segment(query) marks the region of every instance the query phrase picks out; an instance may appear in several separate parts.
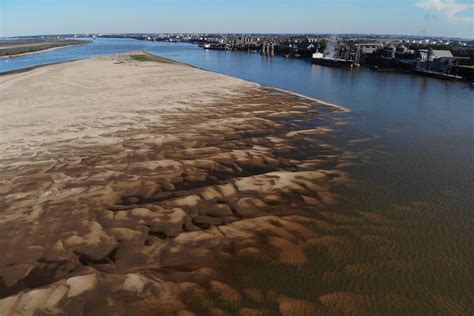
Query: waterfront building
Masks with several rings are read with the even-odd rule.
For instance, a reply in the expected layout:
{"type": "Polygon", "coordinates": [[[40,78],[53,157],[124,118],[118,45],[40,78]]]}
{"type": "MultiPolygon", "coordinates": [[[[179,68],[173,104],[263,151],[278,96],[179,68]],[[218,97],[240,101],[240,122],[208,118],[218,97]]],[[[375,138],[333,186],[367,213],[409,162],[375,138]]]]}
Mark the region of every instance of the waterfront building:
{"type": "Polygon", "coordinates": [[[275,54],[275,44],[270,42],[264,42],[262,46],[261,54],[267,56],[274,56],[275,54]]]}
{"type": "Polygon", "coordinates": [[[446,50],[420,49],[418,52],[417,57],[416,69],[420,71],[427,71],[439,73],[449,73],[451,68],[456,64],[456,59],[451,52],[452,51],[446,50]]]}
{"type": "Polygon", "coordinates": [[[417,55],[418,59],[421,61],[434,61],[441,58],[446,59],[454,59],[454,57],[450,50],[443,50],[423,49],[419,49],[417,55]]]}
{"type": "Polygon", "coordinates": [[[312,50],[316,48],[316,47],[313,43],[305,42],[297,42],[299,43],[290,44],[289,47],[297,51],[312,50]]]}
{"type": "Polygon", "coordinates": [[[393,59],[395,58],[396,49],[395,46],[391,45],[389,45],[385,47],[382,52],[382,57],[393,59]]]}
{"type": "Polygon", "coordinates": [[[399,54],[405,54],[408,52],[408,48],[405,45],[401,44],[396,48],[396,53],[399,54]]]}

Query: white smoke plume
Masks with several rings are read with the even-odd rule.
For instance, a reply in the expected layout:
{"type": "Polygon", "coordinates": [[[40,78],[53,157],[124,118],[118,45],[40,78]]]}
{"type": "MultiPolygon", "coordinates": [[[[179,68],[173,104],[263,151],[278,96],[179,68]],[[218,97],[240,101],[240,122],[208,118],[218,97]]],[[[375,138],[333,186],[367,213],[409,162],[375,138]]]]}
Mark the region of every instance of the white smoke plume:
{"type": "Polygon", "coordinates": [[[337,57],[337,50],[336,52],[337,46],[337,37],[334,35],[332,35],[328,41],[326,43],[326,47],[324,51],[324,57],[335,58],[337,57]]]}

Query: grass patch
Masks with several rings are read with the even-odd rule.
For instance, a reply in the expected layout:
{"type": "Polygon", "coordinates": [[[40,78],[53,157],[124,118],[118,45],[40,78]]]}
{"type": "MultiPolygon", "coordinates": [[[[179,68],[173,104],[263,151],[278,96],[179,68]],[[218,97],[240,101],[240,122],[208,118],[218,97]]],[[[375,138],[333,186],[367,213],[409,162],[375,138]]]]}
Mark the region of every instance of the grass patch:
{"type": "Polygon", "coordinates": [[[135,60],[141,62],[154,62],[170,64],[176,63],[174,61],[169,59],[153,55],[149,54],[141,53],[143,54],[138,54],[132,55],[130,56],[132,60],[135,60]]]}

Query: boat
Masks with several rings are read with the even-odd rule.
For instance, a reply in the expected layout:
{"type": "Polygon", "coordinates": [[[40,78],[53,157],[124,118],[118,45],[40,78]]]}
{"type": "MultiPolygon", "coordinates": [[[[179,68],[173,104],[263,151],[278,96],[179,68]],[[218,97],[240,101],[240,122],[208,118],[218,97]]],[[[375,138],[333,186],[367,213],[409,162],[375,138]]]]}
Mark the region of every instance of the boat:
{"type": "Polygon", "coordinates": [[[343,68],[353,68],[354,66],[354,61],[344,59],[328,57],[324,57],[322,53],[315,53],[314,55],[313,53],[312,63],[315,64],[325,66],[343,68]]]}
{"type": "Polygon", "coordinates": [[[413,73],[417,75],[425,76],[438,79],[447,80],[460,80],[463,78],[462,77],[454,75],[451,75],[443,73],[436,72],[425,70],[418,69],[413,71],[413,73]]]}
{"type": "Polygon", "coordinates": [[[206,50],[223,50],[227,49],[221,44],[216,44],[206,43],[199,46],[206,50]]]}
{"type": "Polygon", "coordinates": [[[332,58],[326,57],[323,57],[319,58],[313,58],[313,64],[321,65],[326,66],[344,68],[350,68],[354,67],[354,62],[349,60],[332,58]]]}

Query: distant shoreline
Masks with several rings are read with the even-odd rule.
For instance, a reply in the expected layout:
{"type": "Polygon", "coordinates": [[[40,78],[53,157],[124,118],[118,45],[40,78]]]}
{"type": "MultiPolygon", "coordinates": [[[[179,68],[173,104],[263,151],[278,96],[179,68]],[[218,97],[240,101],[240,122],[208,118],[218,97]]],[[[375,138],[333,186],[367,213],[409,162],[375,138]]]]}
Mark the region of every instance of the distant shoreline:
{"type": "MultiPolygon", "coordinates": [[[[41,53],[58,49],[70,47],[74,46],[79,45],[89,44],[91,42],[87,41],[77,41],[77,44],[72,41],[68,41],[66,45],[57,45],[59,46],[41,48],[41,46],[36,47],[39,49],[35,50],[35,45],[19,47],[15,47],[11,50],[20,49],[32,50],[33,51],[26,52],[14,53],[6,55],[0,56],[0,59],[8,59],[12,58],[21,57],[34,54],[41,53]]],[[[0,46],[0,52],[2,48],[0,46]]]]}
{"type": "Polygon", "coordinates": [[[65,46],[60,46],[52,48],[45,49],[32,52],[18,54],[12,55],[0,56],[0,59],[6,59],[20,57],[31,55],[44,52],[51,51],[59,49],[64,48],[75,46],[76,45],[69,45],[65,46]]]}

